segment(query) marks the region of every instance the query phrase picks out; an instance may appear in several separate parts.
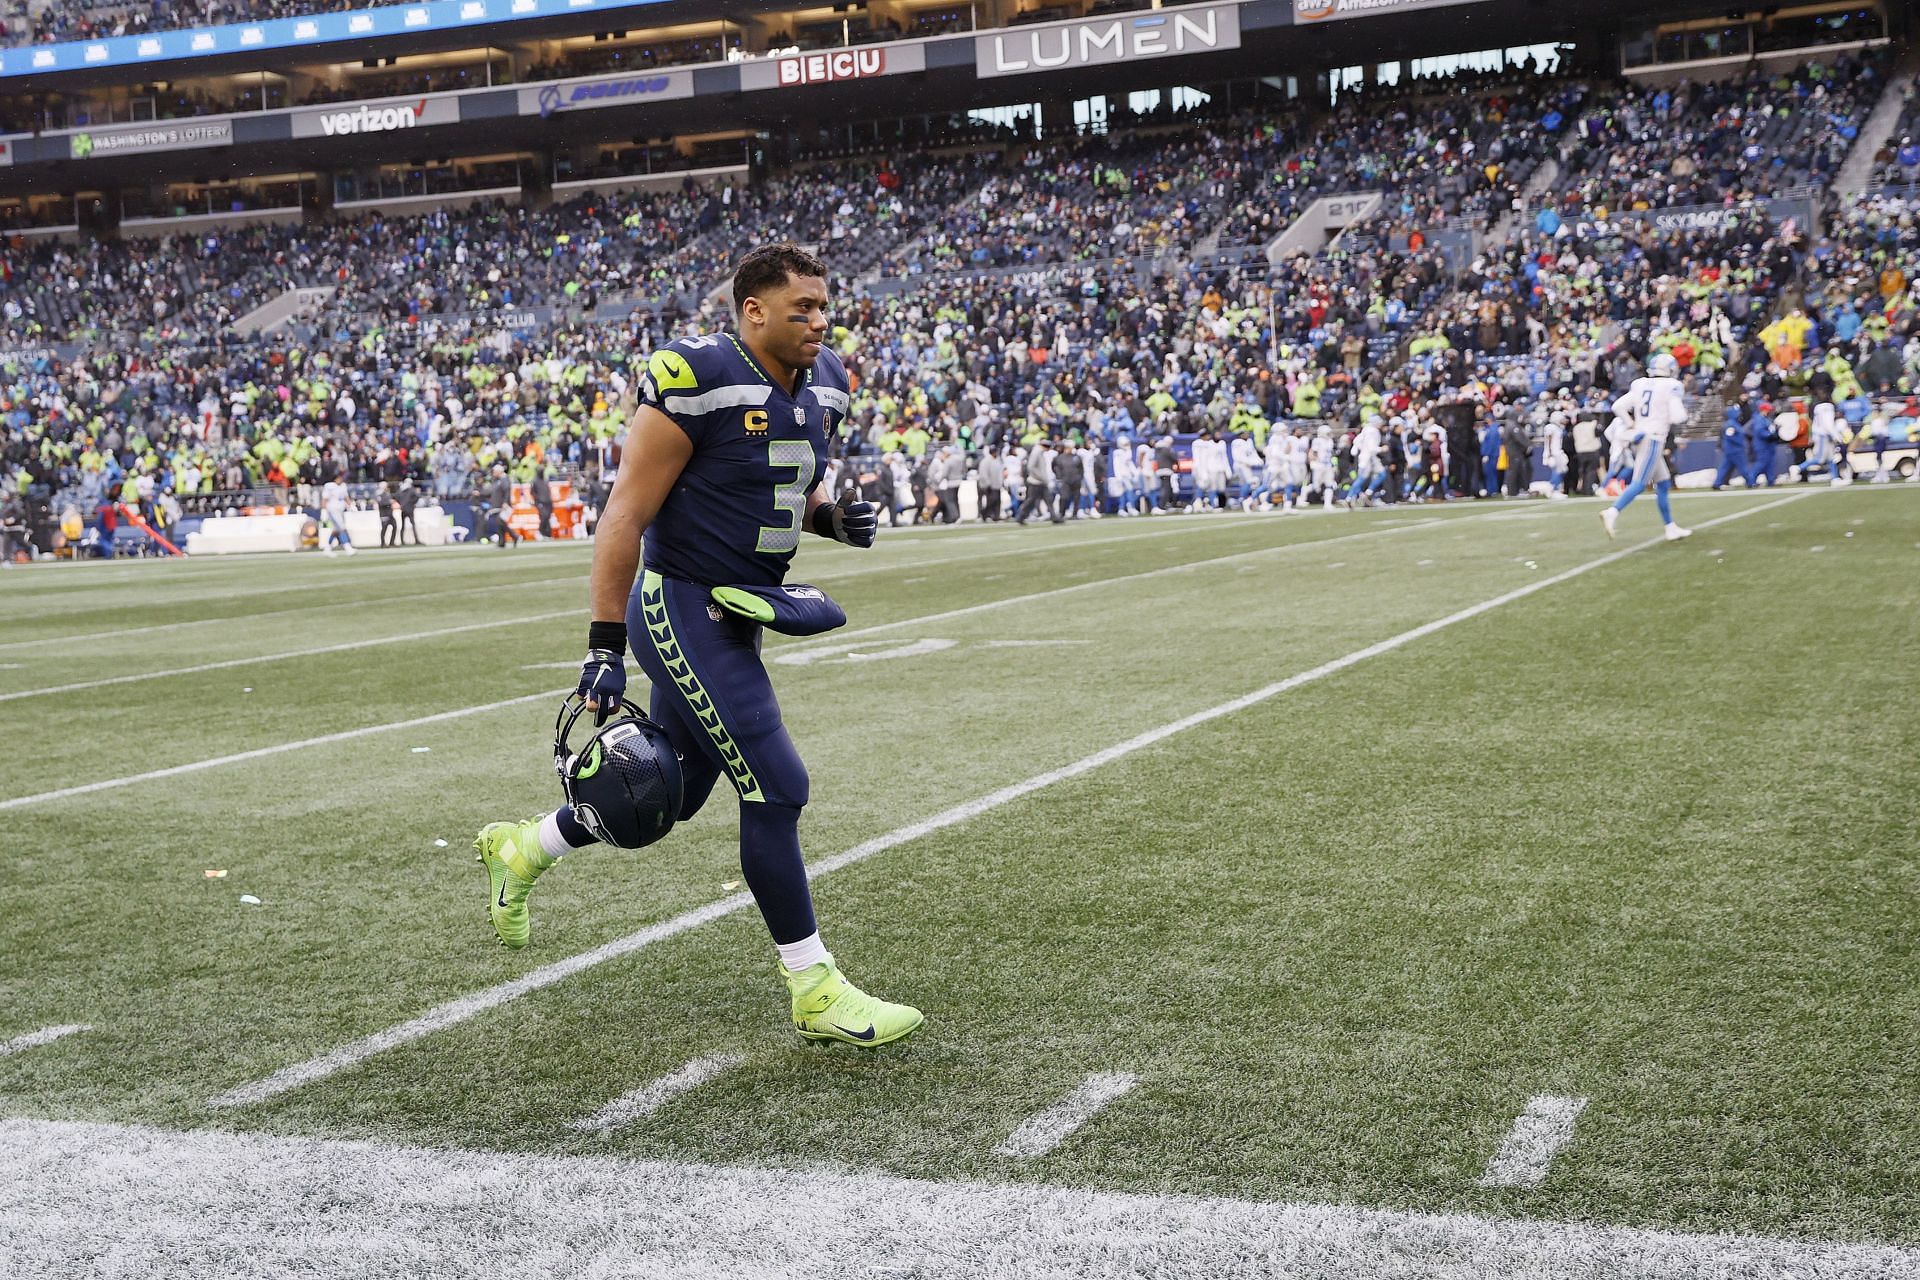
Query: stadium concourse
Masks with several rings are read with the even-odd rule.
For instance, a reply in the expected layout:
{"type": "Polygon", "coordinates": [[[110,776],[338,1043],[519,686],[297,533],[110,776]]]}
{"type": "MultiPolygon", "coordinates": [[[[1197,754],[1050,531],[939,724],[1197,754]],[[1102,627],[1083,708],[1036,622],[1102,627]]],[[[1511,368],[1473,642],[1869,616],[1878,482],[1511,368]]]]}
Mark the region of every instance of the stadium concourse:
{"type": "Polygon", "coordinates": [[[838,278],[836,343],[856,378],[853,410],[834,451],[904,518],[953,518],[962,480],[1004,490],[986,511],[1017,511],[1029,474],[1057,483],[1024,456],[1045,440],[1073,442],[1086,514],[1192,504],[1188,439],[1209,430],[1227,452],[1230,500],[1264,497],[1265,446],[1276,424],[1299,421],[1335,437],[1341,479],[1352,464],[1345,445],[1369,416],[1385,416],[1396,496],[1476,495],[1553,479],[1565,493],[1591,489],[1608,461],[1591,457],[1610,402],[1657,348],[1674,352],[1693,395],[1718,397],[1744,438],[1805,394],[1847,403],[1855,431],[1904,417],[1902,397],[1920,388],[1911,261],[1920,243],[1913,200],[1895,188],[1841,200],[1826,185],[1887,77],[1887,56],[1843,54],[1779,72],[1664,88],[1599,84],[1541,67],[1368,88],[1319,118],[1292,101],[1157,111],[1068,143],[855,159],[765,180],[580,196],[540,210],[508,205],[144,239],[9,244],[0,329],[16,356],[6,365],[0,472],[15,531],[94,522],[113,497],[162,526],[231,492],[284,488],[302,505],[326,479],[486,500],[496,464],[514,481],[551,471],[591,499],[604,479],[629,406],[631,363],[674,334],[725,323],[709,293],[741,245],[781,238],[820,244],[838,278]],[[1261,251],[1319,196],[1361,187],[1384,191],[1380,207],[1325,248],[1268,261],[1261,251]],[[285,337],[245,338],[231,322],[289,288],[334,290],[285,337]],[[464,318],[520,308],[552,315],[552,325],[472,332],[464,318]],[[1701,204],[1740,210],[1709,225],[1662,226],[1644,211],[1701,204]],[[1692,157],[1656,182],[1617,157],[1665,152],[1692,157]],[[1463,259],[1438,228],[1481,240],[1463,259]]]}

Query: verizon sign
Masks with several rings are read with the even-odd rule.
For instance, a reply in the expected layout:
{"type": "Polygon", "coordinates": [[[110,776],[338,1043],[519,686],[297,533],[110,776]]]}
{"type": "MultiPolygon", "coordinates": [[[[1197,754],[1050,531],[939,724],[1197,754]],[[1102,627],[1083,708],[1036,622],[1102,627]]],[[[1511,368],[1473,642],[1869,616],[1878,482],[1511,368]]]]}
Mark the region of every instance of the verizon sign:
{"type": "Polygon", "coordinates": [[[299,111],[291,117],[291,133],[296,138],[336,137],[396,132],[436,124],[455,123],[459,117],[458,102],[451,97],[429,97],[412,100],[390,100],[299,111]]]}
{"type": "Polygon", "coordinates": [[[1227,5],[1156,11],[1146,14],[998,31],[976,36],[976,74],[987,77],[1089,67],[1152,58],[1234,49],[1240,46],[1239,5],[1227,5]]]}
{"type": "Polygon", "coordinates": [[[745,62],[740,65],[742,91],[788,88],[856,80],[925,70],[925,46],[920,44],[833,50],[745,62]]]}

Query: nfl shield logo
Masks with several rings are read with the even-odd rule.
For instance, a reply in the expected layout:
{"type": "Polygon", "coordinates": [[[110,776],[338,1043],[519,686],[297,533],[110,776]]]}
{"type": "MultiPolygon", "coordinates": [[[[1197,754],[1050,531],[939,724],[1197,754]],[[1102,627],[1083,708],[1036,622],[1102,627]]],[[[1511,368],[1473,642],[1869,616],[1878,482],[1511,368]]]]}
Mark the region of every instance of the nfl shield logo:
{"type": "Polygon", "coordinates": [[[806,421],[806,416],[804,408],[796,405],[793,410],[795,424],[804,426],[806,421]]]}

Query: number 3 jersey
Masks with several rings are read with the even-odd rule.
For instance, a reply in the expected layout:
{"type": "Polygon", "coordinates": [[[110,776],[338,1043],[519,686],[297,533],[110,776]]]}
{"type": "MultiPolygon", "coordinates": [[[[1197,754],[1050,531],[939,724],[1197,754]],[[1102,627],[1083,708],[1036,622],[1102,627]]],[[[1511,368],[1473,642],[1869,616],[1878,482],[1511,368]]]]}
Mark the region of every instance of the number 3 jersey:
{"type": "Polygon", "coordinates": [[[645,536],[643,567],[667,577],[704,585],[781,585],[798,544],[808,496],[821,481],[828,438],[848,412],[848,374],[838,356],[825,348],[792,393],[766,372],[736,336],[730,333],[675,341],[653,352],[640,385],[640,401],[660,411],[687,433],[693,452],[645,536]]]}

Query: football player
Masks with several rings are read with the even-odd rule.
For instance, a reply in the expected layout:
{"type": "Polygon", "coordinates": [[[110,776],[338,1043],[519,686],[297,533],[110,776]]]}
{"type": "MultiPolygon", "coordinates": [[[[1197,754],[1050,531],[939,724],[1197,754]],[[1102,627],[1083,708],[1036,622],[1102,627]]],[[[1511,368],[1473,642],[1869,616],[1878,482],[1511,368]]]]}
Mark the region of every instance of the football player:
{"type": "MultiPolygon", "coordinates": [[[[873,545],[878,510],[866,500],[835,504],[818,491],[828,440],[849,411],[849,380],[840,359],[823,344],[829,330],[826,270],[817,258],[790,243],[758,247],[741,262],[732,284],[738,331],[674,341],[651,354],[615,483],[596,534],[591,574],[591,623],[578,692],[601,720],[619,711],[627,687],[624,657],[629,642],[651,685],[650,711],[682,759],[682,820],[694,815],[723,775],[739,796],[741,870],[778,951],[795,1027],[807,1039],[875,1046],[904,1038],[922,1024],[919,1010],[871,997],[843,977],[818,932],[797,831],[810,781],[781,714],[760,655],[761,623],[715,602],[758,592],[777,599],[800,538],[807,532],[856,547],[873,545]]],[[[597,814],[568,805],[535,821],[487,825],[475,842],[489,875],[489,913],[501,943],[517,950],[529,941],[527,897],[537,878],[570,851],[597,841],[597,814]]]]}
{"type": "Polygon", "coordinates": [[[1617,422],[1624,424],[1626,444],[1630,460],[1629,481],[1614,502],[1601,511],[1602,524],[1609,538],[1614,537],[1618,515],[1651,484],[1664,525],[1666,540],[1675,542],[1692,534],[1674,521],[1670,506],[1671,474],[1663,454],[1669,431],[1688,420],[1676,359],[1664,351],[1650,358],[1647,375],[1635,380],[1626,394],[1613,403],[1617,422]]]}

